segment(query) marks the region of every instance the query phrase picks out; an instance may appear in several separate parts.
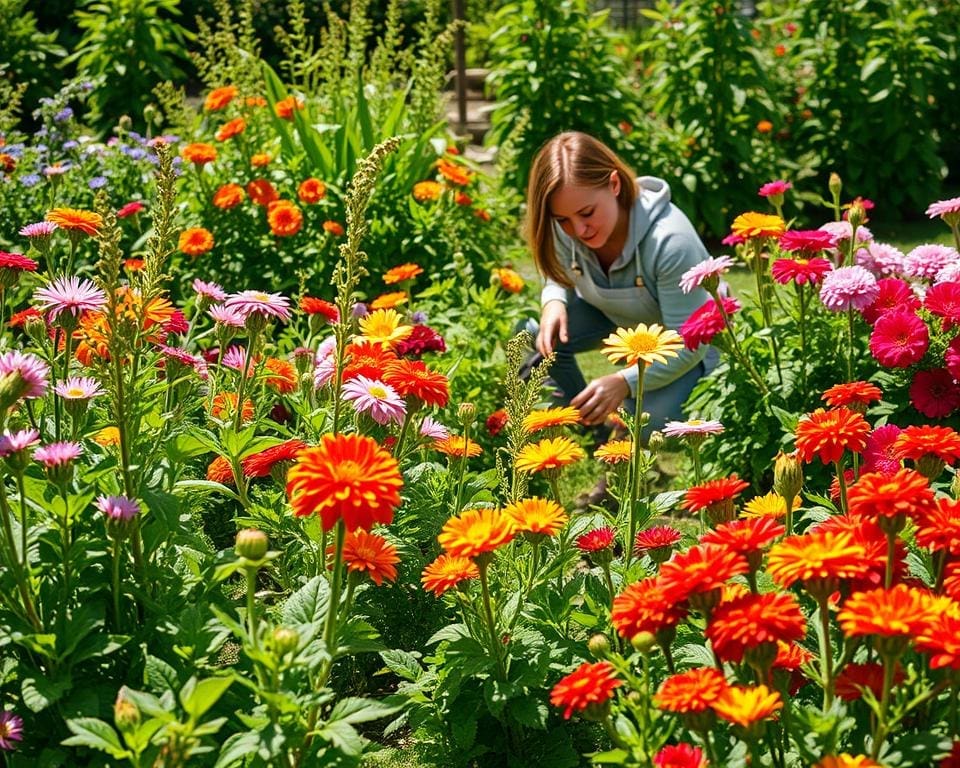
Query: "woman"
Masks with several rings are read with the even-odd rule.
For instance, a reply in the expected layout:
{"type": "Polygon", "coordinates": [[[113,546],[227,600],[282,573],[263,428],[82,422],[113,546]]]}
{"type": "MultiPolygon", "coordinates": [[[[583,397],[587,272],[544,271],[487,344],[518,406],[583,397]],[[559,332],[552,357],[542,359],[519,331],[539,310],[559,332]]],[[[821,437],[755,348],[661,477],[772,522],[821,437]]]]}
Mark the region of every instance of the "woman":
{"type": "MultiPolygon", "coordinates": [[[[566,402],[579,409],[583,423],[598,426],[625,401],[636,396],[637,374],[636,366],[585,382],[574,354],[599,347],[616,328],[656,323],[675,330],[710,297],[700,288],[686,295],[678,288],[681,275],[709,255],[687,217],[671,202],[669,185],[661,179],[645,176],[636,178],[627,165],[603,143],[585,133],[569,132],[556,135],[539,151],[532,165],[528,188],[528,237],[535,263],[546,280],[541,296],[541,322],[530,321],[527,328],[536,335],[536,349],[540,356],[557,355],[549,372],[566,402]]],[[[693,351],[684,349],[676,359],[646,368],[642,408],[652,416],[647,430],[661,428],[666,420],[682,418],[681,407],[698,379],[715,365],[716,353],[703,347],[693,351]]]]}

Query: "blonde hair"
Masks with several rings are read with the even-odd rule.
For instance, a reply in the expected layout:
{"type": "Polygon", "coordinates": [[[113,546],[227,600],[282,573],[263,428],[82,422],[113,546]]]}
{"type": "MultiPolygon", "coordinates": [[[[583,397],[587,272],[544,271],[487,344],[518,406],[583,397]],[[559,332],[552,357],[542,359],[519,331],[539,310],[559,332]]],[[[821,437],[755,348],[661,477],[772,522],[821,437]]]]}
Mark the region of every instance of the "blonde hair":
{"type": "Polygon", "coordinates": [[[617,171],[621,181],[618,202],[621,208],[628,211],[632,209],[637,193],[634,173],[624,161],[602,142],[587,134],[579,132],[564,132],[553,137],[538,152],[531,166],[527,194],[528,205],[526,235],[536,266],[542,275],[567,287],[573,287],[556,252],[552,217],[549,208],[550,195],[567,185],[594,188],[608,186],[612,171],[617,171]]]}

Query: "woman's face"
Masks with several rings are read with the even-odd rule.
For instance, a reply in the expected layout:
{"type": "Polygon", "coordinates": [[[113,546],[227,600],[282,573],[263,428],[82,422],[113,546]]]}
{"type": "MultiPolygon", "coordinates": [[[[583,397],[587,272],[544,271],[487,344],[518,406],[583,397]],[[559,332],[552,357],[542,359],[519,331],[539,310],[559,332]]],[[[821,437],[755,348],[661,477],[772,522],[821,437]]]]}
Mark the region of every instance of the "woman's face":
{"type": "Polygon", "coordinates": [[[567,235],[578,240],[592,250],[598,250],[606,244],[616,229],[621,210],[618,199],[621,183],[617,172],[613,171],[607,184],[601,187],[585,187],[569,185],[563,186],[551,195],[548,202],[551,215],[567,235]]]}

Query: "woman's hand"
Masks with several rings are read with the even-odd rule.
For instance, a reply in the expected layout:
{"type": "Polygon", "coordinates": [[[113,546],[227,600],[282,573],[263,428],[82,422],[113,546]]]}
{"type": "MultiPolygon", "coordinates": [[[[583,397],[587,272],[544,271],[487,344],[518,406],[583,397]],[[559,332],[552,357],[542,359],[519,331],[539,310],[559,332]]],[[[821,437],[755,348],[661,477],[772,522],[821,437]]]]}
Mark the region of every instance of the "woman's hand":
{"type": "Polygon", "coordinates": [[[570,405],[579,409],[582,423],[591,426],[603,423],[607,416],[615,411],[630,393],[630,389],[625,378],[617,372],[593,380],[575,397],[571,400],[570,405]]]}
{"type": "Polygon", "coordinates": [[[567,327],[567,308],[564,302],[557,300],[550,300],[542,307],[539,329],[535,344],[538,352],[545,357],[553,352],[555,343],[558,337],[560,342],[564,343],[568,342],[567,327]]]}

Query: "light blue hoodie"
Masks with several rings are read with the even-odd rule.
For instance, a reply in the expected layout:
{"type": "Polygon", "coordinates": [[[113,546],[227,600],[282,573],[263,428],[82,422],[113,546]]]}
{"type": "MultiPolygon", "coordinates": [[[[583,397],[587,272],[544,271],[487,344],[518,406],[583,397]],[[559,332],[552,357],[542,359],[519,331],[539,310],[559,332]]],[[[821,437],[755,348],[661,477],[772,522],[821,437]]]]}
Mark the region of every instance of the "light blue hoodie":
{"type": "MultiPolygon", "coordinates": [[[[622,305],[615,310],[598,301],[593,304],[616,323],[630,325],[657,323],[674,331],[711,297],[701,287],[685,295],[679,287],[680,278],[687,270],[708,258],[709,254],[686,215],[670,201],[670,188],[666,181],[655,177],[644,176],[637,179],[638,193],[630,218],[627,238],[623,249],[606,274],[591,249],[566,235],[556,223],[554,229],[557,258],[578,294],[583,297],[582,286],[586,280],[599,288],[634,288],[637,293],[636,312],[623,316],[622,305]],[[642,301],[642,294],[648,290],[656,304],[642,301]],[[642,278],[643,288],[636,285],[638,276],[642,278]],[[573,269],[574,262],[578,265],[582,274],[573,269]]],[[[644,379],[644,390],[656,390],[668,385],[696,366],[705,357],[708,347],[703,346],[693,351],[685,348],[666,364],[655,364],[647,368],[644,379]]],[[[548,279],[541,292],[541,306],[551,300],[568,301],[568,288],[548,279]]],[[[638,373],[635,365],[622,372],[630,387],[631,395],[635,397],[638,373]]]]}

